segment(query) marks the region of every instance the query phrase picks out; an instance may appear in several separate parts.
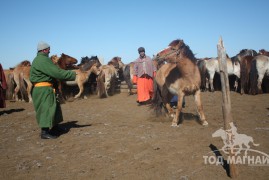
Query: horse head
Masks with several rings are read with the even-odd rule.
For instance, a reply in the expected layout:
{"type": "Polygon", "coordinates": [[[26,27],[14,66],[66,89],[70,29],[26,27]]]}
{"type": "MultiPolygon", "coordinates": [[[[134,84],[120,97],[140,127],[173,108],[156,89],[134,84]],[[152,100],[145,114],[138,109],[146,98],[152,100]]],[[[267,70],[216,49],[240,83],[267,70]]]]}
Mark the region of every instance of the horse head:
{"type": "Polygon", "coordinates": [[[70,56],[63,53],[62,52],[61,56],[58,61],[58,65],[61,67],[59,68],[66,69],[73,66],[73,65],[77,63],[77,59],[74,59],[76,58],[70,56]]]}
{"type": "Polygon", "coordinates": [[[250,49],[243,49],[235,56],[240,62],[242,58],[246,56],[255,56],[259,54],[254,50],[250,49]]]}
{"type": "Polygon", "coordinates": [[[122,66],[125,65],[121,62],[121,58],[117,56],[115,57],[113,57],[108,63],[108,65],[112,65],[118,70],[124,67],[122,66]]]}
{"type": "Polygon", "coordinates": [[[79,66],[82,71],[86,71],[90,69],[92,69],[90,68],[94,65],[98,68],[99,68],[101,64],[98,58],[96,57],[98,56],[93,56],[90,58],[86,56],[87,57],[82,57],[81,62],[78,66],[79,66]]]}
{"type": "Polygon", "coordinates": [[[164,49],[157,53],[156,58],[157,60],[161,60],[163,59],[169,62],[175,63],[184,58],[187,58],[194,62],[196,62],[196,57],[195,59],[194,55],[190,49],[188,45],[185,44],[183,40],[178,39],[173,41],[168,45],[168,47],[164,49]]]}
{"type": "Polygon", "coordinates": [[[259,50],[259,54],[269,56],[269,52],[264,49],[260,49],[262,50],[259,50]]]}

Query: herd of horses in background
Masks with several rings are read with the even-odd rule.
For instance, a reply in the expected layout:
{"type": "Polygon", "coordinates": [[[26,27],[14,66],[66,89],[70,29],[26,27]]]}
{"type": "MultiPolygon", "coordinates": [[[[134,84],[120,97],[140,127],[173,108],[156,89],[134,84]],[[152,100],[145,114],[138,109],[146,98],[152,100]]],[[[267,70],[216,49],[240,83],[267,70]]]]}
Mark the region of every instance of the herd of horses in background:
{"type": "MultiPolygon", "coordinates": [[[[153,58],[153,62],[156,67],[157,71],[154,81],[154,94],[151,105],[157,114],[163,114],[163,108],[167,116],[173,117],[172,126],[178,126],[184,96],[194,95],[199,117],[202,125],[208,125],[203,111],[201,99],[201,91],[213,91],[220,88],[219,66],[217,58],[196,58],[189,46],[185,44],[183,40],[178,39],[171,42],[168,47],[156,54],[153,58]],[[170,102],[174,95],[178,95],[177,109],[171,108],[170,102]]],[[[117,86],[118,88],[121,82],[125,81],[128,86],[129,94],[134,94],[132,79],[134,72],[134,62],[127,64],[122,63],[121,57],[115,56],[105,65],[101,64],[97,56],[86,57],[82,57],[80,63],[74,58],[66,54],[62,53],[60,57],[54,55],[50,57],[54,64],[63,69],[76,71],[77,76],[74,81],[57,81],[54,85],[58,99],[63,103],[70,98],[76,98],[83,97],[85,100],[89,94],[97,94],[99,98],[105,98],[115,94],[117,86]]],[[[257,51],[250,49],[243,49],[238,54],[231,58],[226,54],[227,68],[231,89],[242,94],[248,94],[255,95],[261,93],[269,93],[269,52],[263,49],[257,51]]],[[[13,68],[4,71],[7,80],[8,88],[6,92],[7,99],[17,101],[20,99],[32,102],[31,91],[33,86],[29,79],[31,65],[30,61],[25,60],[13,68]]]]}

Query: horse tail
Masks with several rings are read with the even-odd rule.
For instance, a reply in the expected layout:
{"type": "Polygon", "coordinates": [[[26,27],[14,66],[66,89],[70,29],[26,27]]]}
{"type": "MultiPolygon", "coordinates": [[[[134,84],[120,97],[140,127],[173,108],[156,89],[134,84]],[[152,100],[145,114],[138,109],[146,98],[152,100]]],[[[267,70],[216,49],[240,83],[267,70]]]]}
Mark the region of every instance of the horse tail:
{"type": "Polygon", "coordinates": [[[200,60],[202,61],[198,62],[198,66],[200,71],[201,81],[201,90],[206,90],[206,74],[207,74],[205,62],[204,60],[200,60]]]}
{"type": "Polygon", "coordinates": [[[6,79],[7,83],[6,98],[10,100],[13,98],[14,90],[15,88],[13,78],[13,74],[8,74],[7,77],[7,81],[6,79]]]}
{"type": "Polygon", "coordinates": [[[154,110],[156,114],[156,116],[158,116],[162,114],[162,108],[163,104],[162,101],[161,90],[159,86],[156,81],[156,79],[154,79],[154,89],[152,101],[151,108],[154,109],[154,110]]]}
{"type": "Polygon", "coordinates": [[[105,76],[104,71],[101,71],[97,78],[97,91],[99,98],[105,98],[107,97],[105,87],[105,82],[104,84],[105,80],[105,76]]]}
{"type": "Polygon", "coordinates": [[[132,91],[133,85],[132,83],[131,80],[132,82],[131,78],[130,69],[130,65],[129,64],[127,65],[126,66],[123,71],[123,73],[124,79],[127,85],[129,90],[129,94],[132,94],[131,89],[132,91]]]}
{"type": "Polygon", "coordinates": [[[256,95],[258,91],[258,86],[257,88],[258,83],[257,78],[258,80],[258,73],[256,64],[256,60],[254,60],[251,62],[250,77],[250,94],[255,95],[256,95]]]}
{"type": "Polygon", "coordinates": [[[250,139],[251,143],[255,146],[259,146],[259,144],[255,144],[253,138],[251,136],[250,139]]]}

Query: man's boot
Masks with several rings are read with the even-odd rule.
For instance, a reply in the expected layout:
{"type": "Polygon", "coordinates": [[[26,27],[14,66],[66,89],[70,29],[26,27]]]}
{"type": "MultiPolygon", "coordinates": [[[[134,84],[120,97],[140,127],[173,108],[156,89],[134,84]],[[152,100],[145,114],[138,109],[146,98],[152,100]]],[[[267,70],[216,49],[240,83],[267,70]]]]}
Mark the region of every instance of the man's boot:
{"type": "Polygon", "coordinates": [[[49,132],[49,128],[41,128],[41,139],[56,139],[57,137],[58,136],[51,135],[49,132]]]}

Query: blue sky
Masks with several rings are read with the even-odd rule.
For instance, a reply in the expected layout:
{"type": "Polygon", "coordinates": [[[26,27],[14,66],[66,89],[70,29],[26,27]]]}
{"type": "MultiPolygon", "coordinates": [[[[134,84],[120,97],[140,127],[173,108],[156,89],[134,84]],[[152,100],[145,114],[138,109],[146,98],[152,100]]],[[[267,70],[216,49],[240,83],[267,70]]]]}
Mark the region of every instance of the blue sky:
{"type": "Polygon", "coordinates": [[[183,39],[184,41],[198,58],[207,57],[213,57],[217,56],[217,45],[220,35],[223,39],[225,48],[227,52],[231,57],[237,54],[241,49],[250,48],[255,50],[264,49],[269,50],[269,13],[268,9],[269,5],[269,0],[184,0],[136,0],[132,1],[124,0],[75,0],[48,0],[44,1],[24,0],[1,0],[0,5],[0,61],[4,69],[15,66],[23,60],[28,60],[32,61],[36,55],[36,49],[39,41],[44,41],[51,45],[51,51],[50,55],[64,53],[74,57],[80,61],[81,57],[95,55],[103,57],[106,63],[115,56],[120,56],[125,64],[135,60],[138,56],[137,48],[141,46],[145,47],[147,56],[151,56],[166,47],[172,41],[176,39],[183,39]]]}

